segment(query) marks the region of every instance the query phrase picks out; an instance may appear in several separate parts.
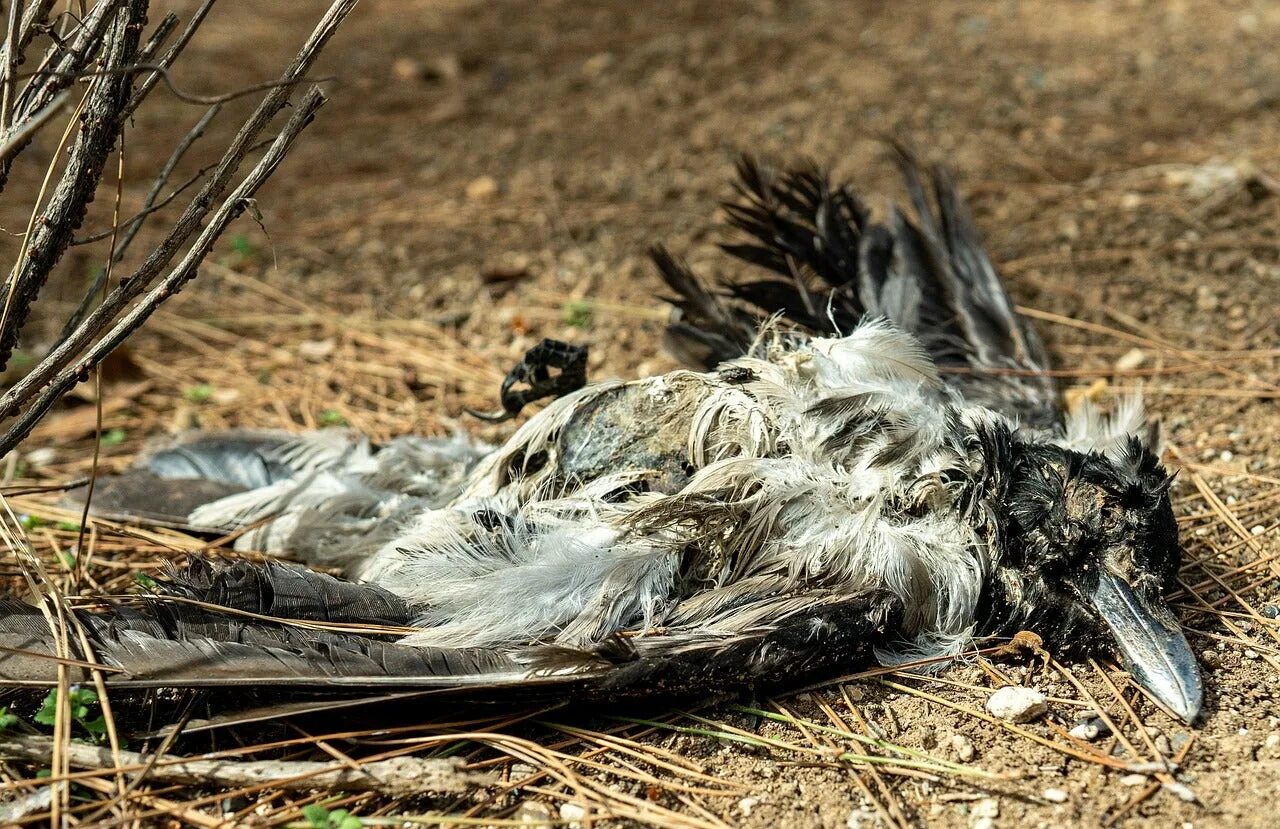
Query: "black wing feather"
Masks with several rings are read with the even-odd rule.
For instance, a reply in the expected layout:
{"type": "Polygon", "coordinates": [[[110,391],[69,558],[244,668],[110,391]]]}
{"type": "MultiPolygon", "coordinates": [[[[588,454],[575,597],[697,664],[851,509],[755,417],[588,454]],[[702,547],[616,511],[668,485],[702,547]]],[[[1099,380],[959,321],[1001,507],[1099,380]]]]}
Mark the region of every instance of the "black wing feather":
{"type": "MultiPolygon", "coordinates": [[[[755,320],[778,313],[798,329],[824,335],[846,332],[865,316],[885,317],[917,336],[950,381],[969,401],[985,405],[1036,426],[1055,427],[1062,418],[1045,348],[1028,321],[1018,314],[982,245],[971,216],[947,172],[938,166],[927,170],[901,143],[893,146],[916,222],[892,208],[883,222],[873,222],[869,210],[848,186],[834,183],[813,164],[782,172],[747,157],[738,162],[737,200],[723,206],[730,224],[748,238],[721,246],[728,254],[784,277],[738,282],[725,288],[738,307],[754,308],[755,320]]],[[[681,340],[707,340],[723,332],[722,319],[733,319],[731,343],[741,341],[742,316],[722,306],[719,316],[683,317],[676,322],[681,340]]],[[[676,303],[684,307],[683,283],[667,282],[681,297],[676,303]]],[[[698,282],[700,295],[712,295],[698,282]]]]}

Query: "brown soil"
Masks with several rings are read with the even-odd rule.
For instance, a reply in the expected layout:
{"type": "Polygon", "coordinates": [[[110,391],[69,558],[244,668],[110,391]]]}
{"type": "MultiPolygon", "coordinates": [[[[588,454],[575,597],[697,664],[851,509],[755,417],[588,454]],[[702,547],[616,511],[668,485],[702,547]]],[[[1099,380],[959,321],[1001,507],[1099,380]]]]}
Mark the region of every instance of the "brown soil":
{"type": "MultiPolygon", "coordinates": [[[[874,192],[898,193],[878,136],[897,133],[956,169],[992,251],[1019,302],[1053,316],[1040,322],[1062,368],[1080,371],[1063,384],[1107,393],[1142,381],[1172,443],[1191,585],[1223,573],[1239,600],[1211,581],[1196,588],[1219,612],[1205,613],[1190,596],[1178,602],[1208,677],[1207,717],[1188,730],[1139,701],[1141,719],[1175,748],[1194,738],[1177,776],[1201,802],[1157,790],[1119,819],[1130,826],[1272,826],[1280,792],[1280,713],[1273,690],[1280,668],[1280,629],[1254,613],[1280,600],[1280,567],[1247,565],[1276,555],[1280,474],[1277,343],[1280,266],[1280,9],[1270,3],[1104,2],[688,2],[367,0],[330,48],[318,74],[335,76],[330,103],[259,201],[266,233],[244,218],[239,253],[228,246],[166,317],[137,340],[134,354],[151,384],[107,417],[127,438],[104,461],[118,466],[148,433],[197,424],[314,425],[330,408],[373,433],[451,428],[464,405],[492,407],[500,375],[543,335],[590,344],[594,378],[659,371],[672,365],[656,346],[665,312],[644,249],[661,240],[709,273],[732,266],[713,247],[721,232],[715,212],[738,153],[815,158],[874,192]],[[274,373],[251,390],[217,395],[266,362],[274,373]],[[216,393],[205,405],[183,400],[181,391],[203,381],[216,393]],[[206,328],[180,324],[178,310],[201,309],[206,328]]],[[[733,798],[692,798],[728,823],[749,827],[872,826],[876,814],[861,785],[912,825],[1091,826],[1114,816],[1143,788],[972,716],[872,681],[854,682],[861,714],[889,740],[955,759],[955,734],[973,744],[972,766],[1011,777],[997,782],[884,776],[887,791],[845,767],[815,768],[701,736],[647,737],[743,788],[733,798]],[[1063,789],[1065,803],[1047,801],[1045,789],[1063,789]]],[[[221,7],[195,46],[207,70],[174,79],[190,91],[217,92],[269,78],[312,23],[318,3],[275,3],[221,7]]],[[[130,169],[152,170],[200,111],[173,102],[141,117],[129,136],[130,169]]],[[[973,689],[923,680],[892,680],[979,709],[994,680],[974,666],[940,674],[973,689]]],[[[84,430],[62,415],[40,439],[59,453],[58,470],[85,469],[84,430]]],[[[825,703],[855,723],[837,688],[784,701],[795,714],[826,723],[825,703]]],[[[809,746],[801,731],[713,708],[711,718],[809,746]]],[[[1092,667],[1076,663],[1071,670],[1118,718],[1126,716],[1092,667]]],[[[1051,696],[1079,700],[1078,690],[1053,673],[1031,681],[1051,696]]],[[[142,173],[126,187],[126,214],[150,183],[142,173]]],[[[1070,729],[1079,708],[1053,702],[1052,719],[1070,729]]],[[[697,810],[659,790],[664,806],[692,816],[697,810]]],[[[1132,722],[1124,730],[1143,756],[1151,753],[1132,722]]],[[[1067,742],[1045,721],[1031,732],[1067,742]]],[[[4,213],[5,227],[21,227],[21,213],[4,213]]]]}

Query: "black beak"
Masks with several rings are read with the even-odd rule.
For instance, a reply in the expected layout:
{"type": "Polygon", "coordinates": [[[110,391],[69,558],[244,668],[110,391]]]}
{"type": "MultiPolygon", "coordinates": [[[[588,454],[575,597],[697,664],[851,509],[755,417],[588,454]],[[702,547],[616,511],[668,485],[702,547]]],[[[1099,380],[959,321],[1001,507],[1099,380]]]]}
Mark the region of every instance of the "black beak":
{"type": "Polygon", "coordinates": [[[1203,693],[1198,665],[1187,641],[1171,611],[1162,599],[1151,600],[1134,591],[1126,581],[1104,570],[1090,599],[1113,635],[1117,653],[1134,680],[1162,705],[1190,725],[1201,710],[1203,693]]]}

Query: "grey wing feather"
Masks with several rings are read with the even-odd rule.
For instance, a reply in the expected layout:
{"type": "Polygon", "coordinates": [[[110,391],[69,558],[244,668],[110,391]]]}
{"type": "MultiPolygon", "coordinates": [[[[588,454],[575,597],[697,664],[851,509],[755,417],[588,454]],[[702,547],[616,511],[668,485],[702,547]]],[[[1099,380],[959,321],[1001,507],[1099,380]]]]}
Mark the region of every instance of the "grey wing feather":
{"type": "MultiPolygon", "coordinates": [[[[188,520],[191,513],[202,506],[235,494],[270,485],[296,474],[297,470],[281,459],[278,454],[295,436],[276,431],[231,430],[213,433],[193,432],[171,439],[143,454],[131,469],[119,475],[101,476],[94,485],[92,506],[94,515],[111,519],[141,521],[153,525],[195,529],[188,520]]],[[[65,502],[79,506],[88,493],[87,486],[67,492],[65,502]]]]}
{"type": "MultiPolygon", "coordinates": [[[[401,437],[379,447],[345,430],[330,429],[304,435],[239,431],[191,435],[145,455],[133,468],[117,476],[103,476],[95,487],[92,507],[96,515],[214,533],[246,531],[236,539],[236,549],[286,553],[315,565],[346,568],[363,560],[396,535],[402,520],[426,509],[439,507],[457,495],[473,467],[492,450],[489,446],[459,438],[401,437]]],[[[68,500],[82,504],[86,488],[68,494],[68,500]]]]}
{"type": "MultiPolygon", "coordinates": [[[[388,636],[299,623],[336,620],[374,625],[401,621],[411,611],[384,591],[278,565],[204,564],[162,586],[160,594],[96,611],[74,610],[87,632],[96,658],[109,669],[105,682],[117,688],[231,688],[250,685],[269,694],[272,688],[357,691],[376,688],[433,689],[480,699],[573,694],[575,698],[610,698],[641,695],[681,695],[787,683],[865,661],[899,621],[900,604],[889,592],[872,590],[853,594],[812,589],[781,594],[742,590],[675,615],[678,623],[662,631],[629,638],[613,637],[589,647],[569,648],[535,643],[511,648],[446,648],[403,645],[388,636]],[[351,618],[357,607],[366,609],[368,617],[351,618]],[[275,618],[247,614],[275,610],[275,618]],[[224,596],[222,606],[206,601],[224,596]],[[172,601],[175,596],[203,602],[172,601]]],[[[58,681],[55,640],[40,609],[14,602],[0,603],[0,632],[10,652],[0,661],[0,687],[49,686],[58,681]]],[[[89,679],[83,669],[71,668],[72,682],[89,679]]]]}

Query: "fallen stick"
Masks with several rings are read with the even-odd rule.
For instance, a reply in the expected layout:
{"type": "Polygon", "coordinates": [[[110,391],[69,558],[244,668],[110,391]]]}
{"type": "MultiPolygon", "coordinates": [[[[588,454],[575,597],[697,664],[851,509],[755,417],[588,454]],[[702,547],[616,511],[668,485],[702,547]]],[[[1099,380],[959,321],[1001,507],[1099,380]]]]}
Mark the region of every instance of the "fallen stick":
{"type": "MultiPolygon", "coordinates": [[[[289,791],[329,790],[376,793],[393,796],[406,796],[426,793],[465,792],[496,782],[491,774],[460,769],[462,758],[422,758],[403,756],[361,764],[357,770],[334,762],[165,758],[151,766],[146,779],[156,783],[194,785],[210,785],[234,789],[267,785],[289,791]]],[[[148,767],[148,758],[136,752],[119,751],[121,766],[117,767],[109,748],[73,742],[63,747],[70,766],[83,769],[130,772],[142,771],[148,767]]],[[[53,755],[54,740],[43,735],[0,738],[0,756],[46,764],[53,755]]]]}

